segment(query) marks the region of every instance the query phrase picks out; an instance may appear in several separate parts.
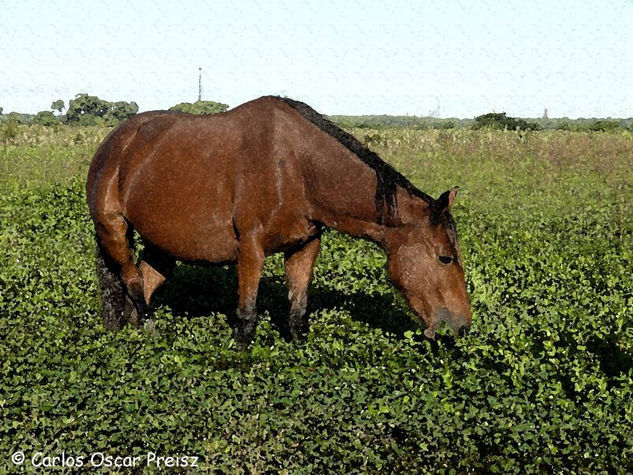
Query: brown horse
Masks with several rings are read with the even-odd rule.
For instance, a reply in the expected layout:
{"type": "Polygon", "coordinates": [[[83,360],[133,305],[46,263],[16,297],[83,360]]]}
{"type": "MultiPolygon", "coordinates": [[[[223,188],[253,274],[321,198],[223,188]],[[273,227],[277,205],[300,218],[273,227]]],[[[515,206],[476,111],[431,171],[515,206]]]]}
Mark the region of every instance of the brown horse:
{"type": "Polygon", "coordinates": [[[238,277],[237,340],[245,346],[252,338],[257,323],[256,298],[265,255],[283,251],[290,299],[290,328],[293,339],[301,339],[307,330],[306,311],[308,287],[319,248],[323,225],[375,242],[387,252],[389,276],[427,327],[425,335],[433,339],[437,325],[444,320],[459,334],[470,328],[471,316],[454,223],[449,213],[457,192],[455,188],[434,199],[420,191],[367,147],[304,104],[287,98],[263,97],[221,114],[205,116],[159,111],[139,114],[111,132],[98,149],[90,167],[87,183],[88,206],[96,228],[98,248],[98,269],[106,328],[118,328],[127,321],[138,322],[156,289],[165,281],[176,261],[219,264],[237,262],[238,277]],[[134,228],[141,236],[146,248],[139,266],[135,264],[130,242],[134,228]]]}

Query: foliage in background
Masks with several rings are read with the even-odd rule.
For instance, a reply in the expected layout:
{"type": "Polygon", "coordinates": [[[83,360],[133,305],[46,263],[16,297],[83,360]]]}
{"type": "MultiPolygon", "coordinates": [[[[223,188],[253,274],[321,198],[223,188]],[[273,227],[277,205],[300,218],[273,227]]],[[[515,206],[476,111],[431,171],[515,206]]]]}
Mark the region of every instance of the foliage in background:
{"type": "Polygon", "coordinates": [[[440,334],[436,350],[425,340],[405,304],[386,278],[384,254],[374,245],[327,231],[311,291],[309,340],[303,347],[285,342],[287,302],[281,257],[268,258],[258,299],[263,318],[250,353],[235,352],[229,323],[236,301],[235,267],[203,268],[179,266],[155,301],[157,336],[130,328],[114,334],[102,329],[95,274],[93,229],[85,206],[84,183],[88,162],[107,128],[16,126],[16,136],[0,148],[0,468],[14,472],[9,456],[15,451],[78,454],[142,455],[146,453],[201,455],[202,469],[220,472],[307,472],[434,473],[475,472],[520,473],[548,472],[631,473],[633,469],[633,210],[633,137],[629,133],[473,130],[353,129],[353,133],[433,197],[457,183],[462,189],[454,209],[473,308],[473,333],[457,342],[448,333],[440,334]]]}
{"type": "Polygon", "coordinates": [[[24,114],[16,112],[11,112],[1,116],[1,122],[12,122],[18,124],[30,124],[34,116],[30,114],[24,114]]]}
{"type": "Polygon", "coordinates": [[[197,101],[193,103],[183,102],[169,108],[169,110],[202,115],[221,113],[227,111],[229,106],[227,104],[211,101],[197,101]]]}
{"type": "Polygon", "coordinates": [[[91,96],[85,93],[80,93],[69,101],[68,108],[65,117],[66,123],[73,125],[99,125],[114,126],[134,115],[138,112],[138,105],[133,101],[128,103],[124,101],[111,102],[100,99],[96,96],[91,96]]]}
{"type": "Polygon", "coordinates": [[[404,116],[380,115],[362,115],[358,116],[332,115],[327,117],[339,126],[346,128],[380,129],[393,127],[412,128],[420,130],[431,129],[445,129],[469,126],[473,119],[461,119],[451,118],[445,119],[434,117],[404,116]]]}
{"type": "MultiPolygon", "coordinates": [[[[392,128],[411,128],[421,130],[431,129],[468,128],[472,127],[479,128],[475,119],[442,118],[417,116],[367,115],[356,116],[338,115],[332,115],[328,118],[340,126],[347,128],[379,129],[392,128]]],[[[519,119],[519,124],[513,123],[503,124],[499,129],[507,128],[514,131],[518,125],[521,130],[541,128],[547,130],[565,130],[578,132],[595,131],[633,131],[633,118],[621,119],[605,119],[585,118],[571,119],[565,117],[561,118],[539,118],[519,119]],[[602,123],[608,122],[607,129],[602,123]],[[528,124],[535,124],[531,128],[528,124]]],[[[496,123],[504,121],[499,119],[496,123]]],[[[485,114],[481,118],[491,114],[485,114]]]]}
{"type": "MultiPolygon", "coordinates": [[[[339,126],[350,129],[355,128],[380,130],[388,128],[409,128],[418,130],[437,129],[442,130],[451,129],[491,127],[500,129],[521,130],[562,130],[578,132],[597,131],[604,132],[633,131],[633,118],[619,119],[609,118],[605,119],[587,118],[570,119],[566,117],[558,118],[543,117],[526,119],[517,119],[506,117],[505,113],[493,113],[478,116],[474,119],[442,118],[431,116],[360,115],[356,116],[342,115],[332,115],[328,118],[339,126]]],[[[72,125],[87,125],[114,126],[138,112],[138,105],[134,102],[108,102],[81,92],[70,102],[76,101],[69,118],[62,114],[65,105],[63,100],[59,99],[52,102],[50,108],[59,112],[57,119],[60,123],[68,123],[72,125]]],[[[183,102],[169,109],[196,114],[213,114],[228,111],[228,105],[212,101],[198,101],[193,103],[183,102]]],[[[0,106],[0,122],[12,121],[22,124],[42,124],[55,125],[48,116],[44,122],[35,115],[13,112],[3,115],[3,110],[0,106]]]]}
{"type": "Polygon", "coordinates": [[[526,120],[509,117],[504,113],[495,113],[493,112],[476,117],[475,122],[472,126],[473,130],[478,130],[484,128],[491,128],[503,130],[505,129],[510,130],[524,131],[527,130],[541,130],[542,128],[539,124],[527,122],[526,120]]]}
{"type": "Polygon", "coordinates": [[[49,126],[58,124],[59,122],[56,116],[50,111],[40,111],[33,119],[31,123],[45,126],[49,126]]]}
{"type": "Polygon", "coordinates": [[[9,120],[3,124],[0,128],[0,137],[4,143],[14,140],[17,137],[19,128],[18,126],[18,122],[14,120],[9,120]]]}
{"type": "Polygon", "coordinates": [[[50,108],[59,112],[60,115],[65,107],[65,104],[63,100],[59,99],[60,100],[53,101],[50,108]]]}
{"type": "Polygon", "coordinates": [[[49,127],[37,125],[27,126],[10,122],[0,125],[0,190],[6,187],[16,187],[37,188],[48,183],[66,183],[74,177],[86,174],[88,166],[97,146],[111,129],[100,127],[73,127],[57,126],[49,127]]]}
{"type": "Polygon", "coordinates": [[[611,120],[598,120],[589,126],[589,130],[593,131],[602,132],[614,131],[620,128],[619,122],[611,120]]]}

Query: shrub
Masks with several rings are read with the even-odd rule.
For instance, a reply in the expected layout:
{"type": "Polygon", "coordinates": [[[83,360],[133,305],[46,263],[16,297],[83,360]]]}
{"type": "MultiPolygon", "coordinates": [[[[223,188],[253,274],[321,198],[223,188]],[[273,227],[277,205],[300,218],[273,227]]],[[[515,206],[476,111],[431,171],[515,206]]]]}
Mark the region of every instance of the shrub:
{"type": "Polygon", "coordinates": [[[488,127],[489,128],[513,130],[541,130],[542,128],[538,123],[530,123],[523,119],[519,119],[506,116],[506,113],[489,113],[487,114],[481,115],[475,118],[475,124],[473,124],[472,129],[475,130],[488,127]]]}
{"type": "Polygon", "coordinates": [[[18,124],[20,123],[15,120],[9,120],[5,123],[1,127],[3,141],[6,142],[11,140],[17,137],[19,129],[18,124]]]}
{"type": "Polygon", "coordinates": [[[57,117],[50,111],[40,111],[33,119],[32,123],[35,124],[47,126],[55,125],[59,123],[57,117]]]}
{"type": "Polygon", "coordinates": [[[589,126],[589,130],[594,131],[602,131],[607,132],[617,130],[621,128],[619,121],[607,120],[597,120],[589,126]]]}
{"type": "Polygon", "coordinates": [[[435,124],[434,123],[434,128],[438,129],[443,130],[455,129],[456,127],[455,123],[453,121],[447,120],[449,121],[441,121],[435,124]]]}

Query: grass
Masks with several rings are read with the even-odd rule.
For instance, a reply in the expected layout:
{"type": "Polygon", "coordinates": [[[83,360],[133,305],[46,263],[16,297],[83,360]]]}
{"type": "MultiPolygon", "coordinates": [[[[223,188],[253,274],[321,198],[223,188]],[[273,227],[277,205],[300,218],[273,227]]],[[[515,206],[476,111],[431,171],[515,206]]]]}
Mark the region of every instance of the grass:
{"type": "Polygon", "coordinates": [[[49,186],[56,183],[67,183],[75,177],[86,176],[88,167],[96,149],[110,129],[101,127],[79,127],[59,126],[55,127],[14,125],[15,131],[11,134],[5,134],[10,125],[5,124],[0,127],[0,185],[2,189],[21,187],[37,188],[49,186]]]}
{"type": "Polygon", "coordinates": [[[386,278],[384,253],[371,244],[333,232],[326,233],[311,292],[311,333],[305,346],[290,345],[280,336],[288,310],[280,256],[267,259],[258,302],[262,319],[251,353],[235,352],[228,319],[234,310],[236,277],[234,267],[211,268],[177,267],[174,277],[157,293],[155,336],[129,328],[115,334],[102,329],[95,277],[93,229],[85,207],[83,185],[90,158],[107,129],[20,127],[0,148],[0,467],[13,472],[9,457],[13,452],[88,455],[98,450],[114,455],[199,455],[205,471],[310,473],[331,471],[390,472],[629,472],[633,470],[633,206],[633,137],[628,133],[546,131],[522,134],[501,131],[356,129],[352,131],[423,190],[435,196],[456,184],[462,188],[454,212],[460,236],[473,312],[473,334],[456,341],[445,332],[434,351],[386,278]]]}

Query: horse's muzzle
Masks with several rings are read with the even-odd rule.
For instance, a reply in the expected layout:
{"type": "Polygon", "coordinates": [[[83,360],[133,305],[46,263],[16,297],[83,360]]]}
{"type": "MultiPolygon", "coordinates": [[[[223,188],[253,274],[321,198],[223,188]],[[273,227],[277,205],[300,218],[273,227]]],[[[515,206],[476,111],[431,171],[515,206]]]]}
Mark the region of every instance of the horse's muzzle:
{"type": "Polygon", "coordinates": [[[436,315],[437,321],[443,321],[453,330],[454,334],[461,337],[467,335],[471,327],[470,323],[470,319],[464,315],[451,313],[448,308],[444,307],[439,310],[436,315]]]}

